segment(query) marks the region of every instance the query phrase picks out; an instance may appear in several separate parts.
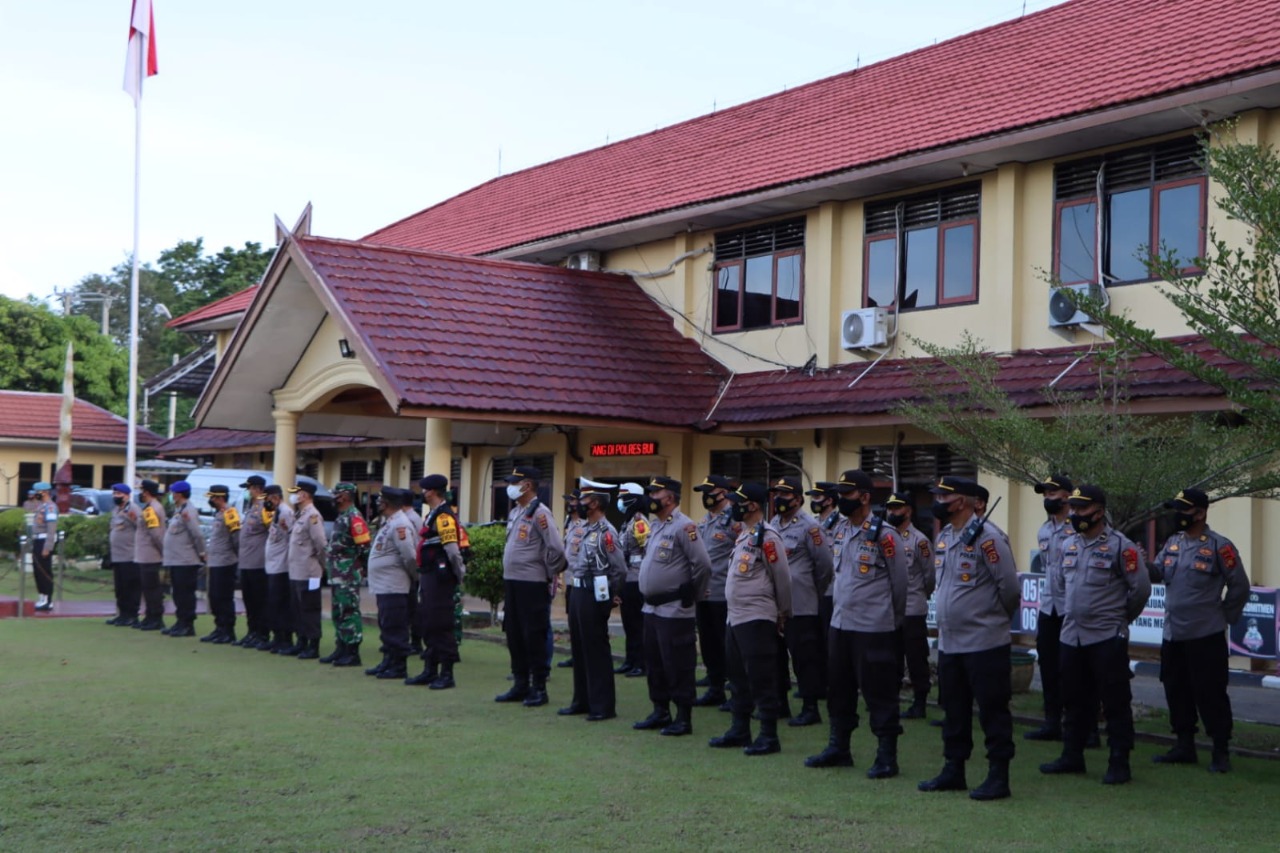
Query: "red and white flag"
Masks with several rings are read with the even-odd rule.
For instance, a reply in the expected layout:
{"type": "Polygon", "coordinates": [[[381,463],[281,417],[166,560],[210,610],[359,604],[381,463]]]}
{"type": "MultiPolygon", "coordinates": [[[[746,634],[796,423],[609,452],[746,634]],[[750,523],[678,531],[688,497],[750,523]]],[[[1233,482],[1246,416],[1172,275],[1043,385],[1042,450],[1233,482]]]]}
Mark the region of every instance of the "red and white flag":
{"type": "Polygon", "coordinates": [[[158,71],[155,39],[154,18],[151,0],[132,0],[132,8],[124,83],[124,90],[131,95],[136,107],[140,100],[144,78],[155,75],[158,71]]]}

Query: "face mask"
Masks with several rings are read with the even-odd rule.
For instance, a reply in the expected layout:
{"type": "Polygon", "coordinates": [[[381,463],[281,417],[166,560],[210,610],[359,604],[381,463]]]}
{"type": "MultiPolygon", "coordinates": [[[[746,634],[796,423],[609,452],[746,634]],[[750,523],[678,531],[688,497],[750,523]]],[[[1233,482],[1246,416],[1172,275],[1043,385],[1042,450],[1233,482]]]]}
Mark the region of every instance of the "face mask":
{"type": "Polygon", "coordinates": [[[264,508],[270,511],[275,509],[277,505],[275,501],[269,498],[264,500],[264,508]]]}
{"type": "Polygon", "coordinates": [[[778,496],[773,499],[772,505],[774,512],[778,514],[782,514],[788,512],[791,508],[791,501],[790,497],[778,496]]]}
{"type": "Polygon", "coordinates": [[[1175,513],[1176,517],[1177,530],[1188,530],[1195,522],[1195,517],[1194,513],[1180,513],[1175,513]]]}
{"type": "Polygon", "coordinates": [[[289,496],[289,502],[291,506],[297,506],[299,502],[299,495],[295,493],[289,496]]]}
{"type": "Polygon", "coordinates": [[[885,516],[886,520],[891,526],[900,527],[907,519],[907,513],[890,513],[885,516]]]}
{"type": "Polygon", "coordinates": [[[122,496],[114,496],[113,499],[114,504],[118,506],[122,506],[125,502],[125,498],[122,496]]]}
{"type": "Polygon", "coordinates": [[[616,507],[619,513],[630,514],[630,502],[620,498],[616,502],[616,507]]]}
{"type": "Polygon", "coordinates": [[[731,517],[733,521],[738,522],[744,521],[747,513],[746,504],[744,503],[735,503],[731,505],[731,517]]]}
{"type": "Polygon", "coordinates": [[[850,516],[861,508],[862,502],[860,498],[850,498],[840,497],[837,501],[837,508],[841,515],[850,516]]]}
{"type": "Polygon", "coordinates": [[[826,501],[811,501],[809,505],[810,510],[813,514],[817,515],[822,513],[826,506],[826,501]]]}
{"type": "Polygon", "coordinates": [[[952,505],[939,501],[935,501],[932,506],[932,515],[941,523],[945,523],[952,514],[952,505]]]}
{"type": "Polygon", "coordinates": [[[581,519],[587,519],[589,512],[589,506],[582,504],[580,504],[575,507],[575,514],[581,519]]]}
{"type": "Polygon", "coordinates": [[[720,497],[718,494],[710,493],[703,493],[702,498],[703,507],[709,510],[713,508],[720,502],[720,497]]]}
{"type": "Polygon", "coordinates": [[[1046,497],[1043,502],[1044,509],[1047,514],[1055,516],[1060,513],[1064,506],[1064,499],[1057,498],[1051,499],[1046,497]]]}
{"type": "Polygon", "coordinates": [[[517,484],[513,484],[506,487],[506,493],[510,501],[515,501],[519,499],[523,493],[523,489],[517,484]]]}
{"type": "Polygon", "coordinates": [[[658,514],[663,508],[663,504],[657,499],[651,496],[646,499],[645,509],[648,514],[658,514]]]}
{"type": "Polygon", "coordinates": [[[211,498],[208,501],[209,506],[214,509],[219,509],[215,500],[211,498]]]}
{"type": "Polygon", "coordinates": [[[1072,513],[1069,518],[1072,528],[1079,533],[1084,533],[1094,525],[1098,520],[1097,516],[1092,517],[1072,513]]]}

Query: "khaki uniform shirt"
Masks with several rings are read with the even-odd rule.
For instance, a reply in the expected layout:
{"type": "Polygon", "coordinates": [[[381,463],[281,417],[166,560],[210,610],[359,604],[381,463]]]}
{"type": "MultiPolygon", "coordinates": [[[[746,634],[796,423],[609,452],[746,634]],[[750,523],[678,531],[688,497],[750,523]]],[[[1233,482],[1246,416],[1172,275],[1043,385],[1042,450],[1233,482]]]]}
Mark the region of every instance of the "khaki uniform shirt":
{"type": "Polygon", "coordinates": [[[240,569],[263,569],[266,563],[265,554],[269,528],[263,517],[264,509],[263,501],[259,498],[251,503],[249,507],[244,513],[239,538],[238,560],[240,569]]]}
{"type": "Polygon", "coordinates": [[[265,558],[265,567],[267,574],[286,574],[288,569],[289,537],[295,514],[292,507],[282,502],[274,511],[263,510],[264,523],[268,523],[268,535],[264,554],[265,558]]]}
{"type": "MultiPolygon", "coordinates": [[[[692,602],[702,600],[712,571],[710,560],[704,547],[696,525],[677,507],[665,521],[657,518],[652,520],[644,557],[639,572],[640,591],[646,599],[670,594],[687,585],[692,602]]],[[[695,618],[695,607],[691,605],[686,607],[679,599],[656,605],[647,603],[642,607],[643,612],[666,618],[695,618]]]]}
{"type": "Polygon", "coordinates": [[[550,510],[535,499],[527,506],[515,506],[509,518],[503,560],[504,580],[535,582],[548,582],[564,571],[566,560],[565,548],[558,527],[550,510]]]}
{"type": "Polygon", "coordinates": [[[1042,614],[1061,615],[1065,612],[1065,598],[1066,594],[1065,579],[1062,570],[1063,544],[1074,533],[1068,518],[1059,523],[1055,518],[1050,518],[1040,526],[1038,534],[1038,545],[1041,557],[1041,566],[1045,576],[1039,609],[1042,614]]]}
{"type": "Polygon", "coordinates": [[[328,545],[321,515],[312,503],[297,511],[290,529],[288,556],[288,573],[291,581],[301,581],[323,577],[327,555],[328,545]]]}
{"type": "Polygon", "coordinates": [[[1156,558],[1154,569],[1155,580],[1163,580],[1166,586],[1163,640],[1180,641],[1197,639],[1220,633],[1240,618],[1249,596],[1250,583],[1238,551],[1230,540],[1206,526],[1202,534],[1193,539],[1182,531],[1169,538],[1156,558]]]}
{"type": "Polygon", "coordinates": [[[167,524],[166,512],[162,504],[153,498],[139,508],[139,520],[135,530],[134,554],[133,561],[139,564],[161,564],[163,559],[163,546],[167,524]]]}
{"type": "Polygon", "coordinates": [[[238,510],[228,505],[225,509],[215,512],[209,531],[207,552],[209,566],[232,566],[238,563],[239,536],[242,523],[238,510]]]}
{"type": "Polygon", "coordinates": [[[789,618],[792,611],[792,583],[785,543],[776,530],[762,523],[744,531],[738,536],[731,556],[726,584],[727,625],[734,626],[753,621],[777,622],[780,617],[789,618]]]}
{"type": "Polygon", "coordinates": [[[816,616],[819,612],[820,593],[828,588],[834,575],[834,565],[832,552],[820,525],[813,517],[801,510],[788,521],[778,515],[772,520],[771,526],[779,535],[784,543],[791,584],[791,607],[793,616],[816,616]]]}
{"type": "Polygon", "coordinates": [[[881,525],[877,534],[873,535],[874,520],[870,519],[857,526],[847,522],[838,532],[841,536],[839,555],[835,563],[835,579],[833,585],[833,613],[831,626],[840,630],[873,633],[892,632],[901,626],[905,612],[907,591],[907,555],[901,539],[896,530],[886,523],[881,525]]]}
{"type": "Polygon", "coordinates": [[[938,583],[935,599],[938,628],[938,649],[949,654],[980,652],[1010,644],[1011,620],[1021,597],[1015,561],[1004,533],[988,519],[973,545],[965,544],[962,530],[950,524],[944,526],[935,544],[935,565],[938,583]]]}
{"type": "Polygon", "coordinates": [[[640,567],[642,563],[650,530],[649,520],[641,512],[631,518],[625,526],[622,535],[623,554],[627,564],[626,583],[638,583],[640,567]]]}
{"type": "Polygon", "coordinates": [[[732,521],[731,506],[719,512],[707,514],[697,525],[698,532],[710,561],[711,571],[706,599],[712,601],[726,601],[725,586],[729,568],[729,562],[735,549],[736,540],[741,531],[742,524],[732,521]]]}
{"type": "Polygon", "coordinates": [[[388,517],[384,517],[373,540],[368,560],[368,581],[370,590],[374,595],[393,594],[409,594],[412,582],[417,578],[418,533],[408,516],[401,510],[388,517]]]}
{"type": "Polygon", "coordinates": [[[179,508],[175,505],[174,515],[169,518],[163,541],[163,566],[198,566],[204,562],[205,537],[200,526],[198,513],[195,507],[188,501],[179,508]]]}
{"type": "Polygon", "coordinates": [[[1128,625],[1143,611],[1151,592],[1151,582],[1137,545],[1108,525],[1095,538],[1086,541],[1081,534],[1073,533],[1064,543],[1062,564],[1066,587],[1064,620],[1061,633],[1061,643],[1076,646],[1091,645],[1117,637],[1128,637],[1128,625]]]}
{"type": "Polygon", "coordinates": [[[905,531],[895,529],[904,543],[907,558],[908,574],[907,600],[905,614],[911,616],[928,616],[928,600],[936,588],[936,572],[930,540],[913,524],[908,524],[905,531]]]}
{"type": "Polygon", "coordinates": [[[590,590],[595,576],[602,574],[608,576],[611,598],[619,595],[626,575],[626,565],[620,538],[612,524],[604,519],[590,524],[584,520],[580,544],[575,555],[569,562],[569,570],[574,579],[584,583],[586,589],[590,590]]]}
{"type": "Polygon", "coordinates": [[[133,504],[126,500],[123,504],[114,508],[111,517],[109,539],[110,555],[112,563],[125,563],[134,561],[135,542],[140,513],[133,504]]]}

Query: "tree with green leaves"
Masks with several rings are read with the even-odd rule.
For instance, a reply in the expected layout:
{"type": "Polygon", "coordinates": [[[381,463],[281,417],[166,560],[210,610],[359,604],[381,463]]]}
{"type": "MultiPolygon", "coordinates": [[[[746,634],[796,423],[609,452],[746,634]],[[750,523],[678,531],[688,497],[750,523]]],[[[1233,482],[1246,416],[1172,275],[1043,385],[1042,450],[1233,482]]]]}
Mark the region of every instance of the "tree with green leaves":
{"type": "Polygon", "coordinates": [[[102,335],[98,324],[83,316],[65,317],[36,301],[19,301],[0,297],[0,327],[6,331],[0,338],[0,389],[61,393],[67,342],[74,344],[75,391],[77,397],[115,412],[123,412],[127,399],[128,354],[102,335]]]}

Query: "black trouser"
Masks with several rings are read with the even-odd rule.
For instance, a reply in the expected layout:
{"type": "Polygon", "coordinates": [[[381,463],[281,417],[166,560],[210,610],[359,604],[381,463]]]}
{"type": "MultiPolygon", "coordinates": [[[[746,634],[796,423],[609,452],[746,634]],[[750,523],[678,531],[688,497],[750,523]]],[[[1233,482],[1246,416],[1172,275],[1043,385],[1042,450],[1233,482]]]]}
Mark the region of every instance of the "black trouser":
{"type": "Polygon", "coordinates": [[[694,618],[672,618],[646,613],[644,617],[644,634],[645,664],[650,700],[655,703],[667,703],[673,701],[679,705],[692,705],[696,697],[695,679],[696,661],[696,630],[694,618]]]}
{"type": "Polygon", "coordinates": [[[972,724],[973,706],[977,701],[979,721],[985,736],[986,758],[991,761],[1009,762],[1015,754],[1012,717],[1009,705],[1011,697],[1011,675],[1010,644],[977,652],[963,653],[938,653],[939,693],[945,716],[942,728],[945,760],[967,762],[973,750],[972,724]]]}
{"type": "Polygon", "coordinates": [[[418,603],[420,592],[420,583],[415,577],[411,582],[411,586],[408,595],[408,609],[407,616],[409,624],[411,648],[417,651],[422,651],[423,641],[421,622],[418,616],[418,603]]]}
{"type": "Polygon", "coordinates": [[[178,621],[187,624],[194,624],[196,617],[196,593],[199,569],[199,565],[186,565],[184,566],[166,566],[170,576],[171,593],[178,621]]]}
{"type": "Polygon", "coordinates": [[[824,676],[823,688],[825,697],[826,683],[825,679],[829,678],[828,647],[827,635],[832,623],[834,605],[832,596],[828,594],[819,597],[819,611],[818,615],[820,634],[819,650],[824,676]]]}
{"type": "Polygon", "coordinates": [[[267,636],[270,631],[270,624],[267,615],[267,576],[264,568],[241,568],[239,571],[240,583],[245,610],[245,617],[248,631],[261,637],[267,636]]]}
{"type": "Polygon", "coordinates": [[[138,564],[131,561],[121,561],[112,563],[115,583],[118,615],[127,620],[137,619],[141,598],[141,583],[138,564]]]}
{"type": "Polygon", "coordinates": [[[812,702],[826,698],[826,635],[818,615],[792,617],[785,626],[786,641],[802,700],[812,702]]]}
{"type": "Polygon", "coordinates": [[[210,566],[208,570],[208,589],[209,609],[214,619],[215,627],[229,634],[235,630],[236,612],[234,594],[237,568],[235,564],[210,566]]]}
{"type": "Polygon", "coordinates": [[[309,580],[297,580],[289,579],[292,621],[298,638],[317,641],[322,638],[322,596],[320,588],[309,589],[309,580]]]}
{"type": "Polygon", "coordinates": [[[405,659],[411,654],[409,616],[409,595],[405,593],[375,594],[382,652],[398,659],[405,659]]]}
{"type": "Polygon", "coordinates": [[[1101,642],[1082,646],[1065,644],[1061,645],[1062,686],[1064,705],[1064,753],[1080,753],[1083,748],[1100,700],[1107,725],[1108,745],[1112,751],[1133,751],[1135,737],[1132,714],[1128,642],[1127,637],[1117,637],[1101,642]]]}
{"type": "Polygon", "coordinates": [[[828,631],[828,709],[831,716],[849,720],[853,729],[858,725],[857,703],[859,692],[867,706],[871,730],[877,737],[896,736],[902,732],[899,719],[898,686],[900,682],[899,669],[902,653],[899,632],[858,632],[832,628],[828,631]]]}
{"type": "Polygon", "coordinates": [[[726,678],[726,664],[725,660],[726,642],[727,602],[703,600],[696,603],[696,617],[698,644],[709,682],[711,688],[723,688],[726,678]]]}
{"type": "Polygon", "coordinates": [[[1233,716],[1228,689],[1228,654],[1226,636],[1222,631],[1205,637],[1181,641],[1163,641],[1161,648],[1161,677],[1170,713],[1171,728],[1176,735],[1190,737],[1196,733],[1197,712],[1206,732],[1216,742],[1230,740],[1233,727],[1233,716]]]}
{"type": "Polygon", "coordinates": [[[47,539],[36,539],[33,544],[32,553],[33,573],[38,594],[52,598],[54,590],[52,559],[52,549],[48,555],[42,553],[47,539]]]}
{"type": "MultiPolygon", "coordinates": [[[[929,653],[927,615],[906,615],[901,629],[902,657],[905,661],[905,670],[909,675],[913,690],[918,695],[928,694],[931,684],[929,666],[929,653]]],[[[903,673],[903,667],[899,667],[899,682],[903,673]]]]}
{"type": "Polygon", "coordinates": [[[159,574],[162,567],[157,563],[138,563],[138,567],[141,595],[145,605],[145,619],[151,621],[162,620],[164,613],[164,596],[159,574]]]}
{"type": "Polygon", "coordinates": [[[504,625],[511,665],[511,671],[517,682],[527,678],[537,685],[544,685],[549,674],[549,662],[547,658],[550,594],[547,583],[542,581],[526,581],[504,580],[505,593],[504,606],[504,625]]]}
{"type": "Polygon", "coordinates": [[[277,642],[293,635],[294,625],[292,610],[292,595],[288,572],[266,574],[268,625],[274,633],[277,642]]]}
{"type": "Polygon", "coordinates": [[[620,612],[625,638],[625,662],[633,667],[642,667],[644,663],[644,636],[643,597],[640,591],[638,581],[629,581],[624,584],[620,612]]]}
{"type": "Polygon", "coordinates": [[[596,602],[593,589],[586,587],[573,588],[569,603],[568,619],[569,623],[574,684],[572,704],[584,706],[593,714],[612,715],[616,713],[616,697],[608,623],[612,606],[612,600],[596,602]]]}
{"type": "Polygon", "coordinates": [[[422,623],[422,635],[426,650],[425,660],[430,664],[451,664],[460,661],[455,630],[455,616],[454,593],[458,585],[452,572],[428,568],[421,572],[419,581],[420,597],[418,613],[422,623]]]}
{"type": "Polygon", "coordinates": [[[747,717],[756,709],[762,721],[772,721],[778,718],[780,711],[778,673],[778,659],[779,647],[776,621],[753,620],[737,625],[727,626],[725,658],[727,674],[732,691],[731,709],[735,717],[747,717]]]}
{"type": "Polygon", "coordinates": [[[1047,725],[1057,728],[1061,726],[1063,713],[1061,651],[1060,633],[1064,619],[1062,615],[1045,613],[1041,611],[1038,615],[1036,640],[1037,660],[1039,665],[1043,695],[1044,718],[1047,725]]]}

